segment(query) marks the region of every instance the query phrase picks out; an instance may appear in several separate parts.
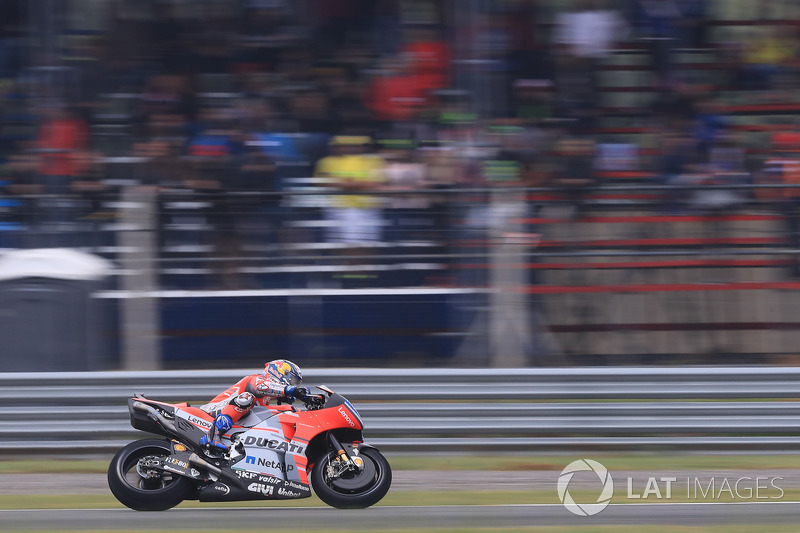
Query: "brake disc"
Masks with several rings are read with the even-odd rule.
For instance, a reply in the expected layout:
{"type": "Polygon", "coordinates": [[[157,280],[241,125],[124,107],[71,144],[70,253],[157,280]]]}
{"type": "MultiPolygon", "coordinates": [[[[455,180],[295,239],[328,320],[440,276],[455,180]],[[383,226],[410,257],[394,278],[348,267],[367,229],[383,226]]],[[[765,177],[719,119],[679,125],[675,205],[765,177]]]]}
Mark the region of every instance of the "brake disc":
{"type": "Polygon", "coordinates": [[[340,475],[331,481],[330,485],[337,490],[343,492],[357,492],[366,488],[371,485],[375,478],[377,473],[374,463],[371,461],[363,461],[363,467],[358,470],[346,470],[340,473],[340,475]]]}

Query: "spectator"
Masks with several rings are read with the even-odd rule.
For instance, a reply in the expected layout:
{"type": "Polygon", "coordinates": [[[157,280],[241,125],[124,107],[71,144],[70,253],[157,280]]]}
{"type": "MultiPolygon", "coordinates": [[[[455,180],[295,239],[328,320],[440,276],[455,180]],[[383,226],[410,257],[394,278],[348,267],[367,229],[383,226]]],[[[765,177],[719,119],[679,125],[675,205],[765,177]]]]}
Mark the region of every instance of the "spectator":
{"type": "Polygon", "coordinates": [[[409,58],[404,56],[394,56],[384,60],[382,71],[370,81],[365,93],[365,106],[372,111],[374,119],[381,122],[406,121],[411,120],[427,103],[428,94],[425,81],[417,75],[409,58]]]}
{"type": "Polygon", "coordinates": [[[510,85],[509,81],[510,67],[509,57],[512,37],[507,19],[502,14],[502,9],[491,9],[487,12],[471,18],[457,36],[456,54],[460,60],[456,74],[455,83],[459,86],[468,87],[472,94],[471,108],[480,118],[506,118],[509,114],[509,105],[510,85]]]}
{"type": "Polygon", "coordinates": [[[693,134],[699,150],[704,154],[708,154],[712,146],[725,132],[727,122],[720,111],[720,106],[710,98],[706,97],[698,100],[696,107],[696,114],[693,118],[693,134]]]}
{"type": "Polygon", "coordinates": [[[235,180],[231,188],[240,194],[236,197],[229,199],[231,212],[235,221],[235,230],[244,244],[243,246],[267,243],[276,244],[280,242],[283,219],[283,213],[281,207],[281,189],[274,160],[267,155],[257,146],[249,146],[241,158],[235,176],[235,180]]]}
{"type": "Polygon", "coordinates": [[[514,82],[513,89],[514,116],[525,121],[535,123],[540,123],[552,116],[553,85],[551,80],[539,80],[519,79],[514,82]]]}
{"type": "Polygon", "coordinates": [[[244,258],[258,257],[265,249],[274,250],[280,245],[282,225],[281,197],[277,186],[276,165],[258,146],[248,146],[236,160],[235,167],[226,169],[222,184],[225,194],[212,198],[216,211],[212,220],[215,228],[214,255],[220,261],[214,262],[217,285],[227,289],[257,288],[257,279],[244,271],[244,258]]]}
{"type": "Polygon", "coordinates": [[[560,61],[559,68],[567,70],[561,74],[572,77],[584,72],[589,79],[585,81],[590,105],[597,105],[598,101],[596,94],[597,82],[597,69],[601,59],[607,56],[616,44],[625,38],[625,24],[619,13],[614,10],[600,9],[600,0],[577,0],[575,10],[558,14],[554,36],[556,48],[555,52],[564,56],[560,61]]]}
{"type": "Polygon", "coordinates": [[[434,28],[427,26],[413,26],[406,29],[409,35],[407,41],[400,49],[399,54],[408,58],[410,71],[416,79],[416,85],[425,92],[427,97],[431,97],[430,93],[448,86],[450,81],[451,59],[451,52],[448,46],[434,28]]]}
{"type": "Polygon", "coordinates": [[[88,130],[87,125],[74,110],[68,108],[61,102],[50,102],[42,106],[42,119],[35,143],[39,159],[39,174],[42,181],[44,197],[39,208],[44,223],[45,237],[51,245],[62,243],[66,237],[63,233],[69,229],[68,223],[72,221],[76,213],[76,204],[70,196],[73,191],[73,184],[88,168],[88,130]],[[55,235],[62,231],[62,235],[55,235]]]}
{"type": "Polygon", "coordinates": [[[383,169],[385,184],[383,189],[394,194],[386,195],[385,206],[387,229],[386,233],[389,241],[399,241],[405,239],[419,239],[425,229],[425,221],[431,204],[429,195],[422,193],[428,186],[427,171],[426,165],[416,156],[416,146],[412,141],[404,139],[384,139],[381,155],[385,162],[383,169]],[[408,192],[408,194],[398,194],[402,192],[408,192]]]}
{"type": "MultiPolygon", "coordinates": [[[[771,137],[771,157],[766,161],[758,183],[773,185],[784,185],[789,186],[781,190],[773,190],[769,189],[758,191],[760,199],[774,201],[777,205],[778,209],[783,213],[786,224],[786,234],[789,248],[796,252],[800,251],[800,129],[796,123],[793,129],[777,133],[771,137]]],[[[794,279],[800,278],[800,255],[793,253],[789,259],[789,275],[794,279]]]]}
{"type": "Polygon", "coordinates": [[[678,0],[678,5],[682,16],[679,21],[680,39],[679,41],[682,46],[690,48],[703,48],[707,46],[706,21],[709,14],[708,0],[678,0]]]}
{"type": "Polygon", "coordinates": [[[351,193],[331,196],[326,213],[326,218],[329,225],[327,236],[329,242],[357,247],[381,241],[383,220],[378,199],[368,194],[383,185],[382,159],[368,152],[372,139],[362,136],[337,136],[332,139],[331,143],[334,153],[320,160],[317,164],[314,173],[315,177],[337,191],[351,193]]]}
{"type": "Polygon", "coordinates": [[[696,146],[691,137],[678,130],[666,130],[661,133],[661,143],[656,163],[656,170],[657,178],[661,184],[673,187],[665,192],[665,209],[670,213],[675,214],[684,209],[689,193],[682,188],[683,178],[691,162],[695,160],[697,152],[696,146]]]}
{"type": "MultiPolygon", "coordinates": [[[[712,171],[716,179],[721,180],[723,184],[744,185],[752,184],[752,175],[748,167],[746,151],[739,136],[734,133],[726,133],[712,146],[709,157],[712,171]]],[[[742,190],[731,191],[735,203],[744,203],[748,196],[748,191],[742,190]]]]}
{"type": "Polygon", "coordinates": [[[544,27],[542,19],[543,6],[540,2],[525,0],[511,0],[505,12],[510,39],[509,69],[513,79],[552,79],[552,67],[549,55],[541,53],[541,46],[545,38],[544,27]]]}
{"type": "Polygon", "coordinates": [[[332,110],[333,130],[337,133],[345,133],[349,131],[372,131],[374,125],[372,113],[365,101],[364,93],[361,82],[351,67],[338,67],[333,78],[328,85],[330,89],[330,106],[332,110]]]}
{"type": "Polygon", "coordinates": [[[234,139],[236,134],[235,128],[232,122],[232,109],[209,107],[201,111],[200,121],[192,127],[196,131],[189,142],[188,154],[202,160],[221,159],[226,161],[231,161],[237,149],[234,139]]]}
{"type": "Polygon", "coordinates": [[[403,31],[402,26],[402,21],[400,15],[400,8],[396,0],[377,0],[374,9],[372,16],[372,46],[380,56],[388,56],[396,54],[401,44],[403,31]]]}
{"type": "Polygon", "coordinates": [[[134,144],[132,150],[133,157],[141,161],[137,166],[135,177],[141,186],[158,190],[178,187],[185,173],[185,162],[182,158],[184,148],[183,143],[175,139],[161,138],[151,138],[134,144]]]}
{"type": "Polygon", "coordinates": [[[319,88],[308,88],[294,93],[289,100],[289,114],[296,123],[299,131],[309,134],[320,134],[326,136],[336,133],[336,125],[333,115],[328,94],[319,88]]]}
{"type": "Polygon", "coordinates": [[[509,185],[519,187],[528,185],[535,156],[541,140],[541,132],[535,128],[524,128],[518,120],[505,120],[496,122],[489,126],[491,144],[497,148],[495,153],[485,166],[487,180],[498,185],[509,185]]]}
{"type": "MultiPolygon", "coordinates": [[[[18,141],[13,144],[13,148],[0,169],[0,175],[7,184],[3,189],[20,202],[19,209],[14,212],[15,220],[21,224],[23,229],[35,229],[39,221],[37,217],[38,213],[36,207],[37,201],[43,190],[43,186],[38,178],[38,163],[32,141],[18,141]]],[[[31,237],[29,231],[27,236],[31,237]]]]}
{"type": "Polygon", "coordinates": [[[636,0],[634,7],[635,13],[634,17],[637,22],[639,34],[649,48],[655,71],[658,77],[655,85],[660,87],[672,85],[675,81],[672,60],[672,51],[680,45],[681,27],[685,20],[681,11],[678,0],[636,0]]]}
{"type": "Polygon", "coordinates": [[[744,51],[745,74],[750,83],[749,88],[754,90],[769,91],[774,89],[780,76],[785,76],[791,71],[798,56],[798,46],[796,38],[792,30],[788,28],[776,30],[772,27],[757,27],[752,30],[751,38],[747,40],[747,44],[744,51]]]}
{"type": "Polygon", "coordinates": [[[363,27],[364,18],[369,16],[371,0],[310,0],[310,12],[316,14],[313,33],[316,37],[314,41],[318,55],[323,57],[344,46],[358,28],[363,27]]]}
{"type": "Polygon", "coordinates": [[[24,6],[15,2],[2,2],[0,6],[0,38],[0,80],[7,79],[13,79],[21,69],[24,63],[23,56],[24,52],[22,36],[24,24],[22,22],[24,18],[24,6]]]}

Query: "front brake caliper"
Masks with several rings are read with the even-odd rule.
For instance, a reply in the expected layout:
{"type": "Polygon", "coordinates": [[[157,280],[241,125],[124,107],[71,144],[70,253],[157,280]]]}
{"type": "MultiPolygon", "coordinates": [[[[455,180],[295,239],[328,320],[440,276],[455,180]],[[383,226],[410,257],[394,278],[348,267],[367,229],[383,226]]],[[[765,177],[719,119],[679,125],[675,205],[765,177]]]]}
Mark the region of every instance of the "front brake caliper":
{"type": "Polygon", "coordinates": [[[363,470],[364,462],[362,458],[358,456],[356,447],[353,451],[348,460],[348,455],[343,453],[339,455],[333,460],[331,464],[334,468],[335,472],[335,477],[339,477],[343,473],[347,471],[359,471],[363,470]]]}
{"type": "Polygon", "coordinates": [[[327,476],[329,480],[338,479],[344,472],[348,471],[351,467],[350,463],[342,456],[338,456],[328,463],[327,468],[327,476]]]}

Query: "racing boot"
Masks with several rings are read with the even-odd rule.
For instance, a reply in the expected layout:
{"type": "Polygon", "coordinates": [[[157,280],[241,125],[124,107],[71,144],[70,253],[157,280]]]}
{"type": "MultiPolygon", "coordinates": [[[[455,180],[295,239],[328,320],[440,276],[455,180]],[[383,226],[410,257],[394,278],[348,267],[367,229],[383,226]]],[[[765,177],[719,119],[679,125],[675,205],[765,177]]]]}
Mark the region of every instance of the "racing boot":
{"type": "Polygon", "coordinates": [[[214,423],[209,430],[207,434],[200,439],[200,443],[204,448],[208,456],[216,458],[229,452],[229,448],[221,441],[219,437],[232,428],[233,423],[231,417],[224,414],[220,414],[215,419],[214,423]]]}

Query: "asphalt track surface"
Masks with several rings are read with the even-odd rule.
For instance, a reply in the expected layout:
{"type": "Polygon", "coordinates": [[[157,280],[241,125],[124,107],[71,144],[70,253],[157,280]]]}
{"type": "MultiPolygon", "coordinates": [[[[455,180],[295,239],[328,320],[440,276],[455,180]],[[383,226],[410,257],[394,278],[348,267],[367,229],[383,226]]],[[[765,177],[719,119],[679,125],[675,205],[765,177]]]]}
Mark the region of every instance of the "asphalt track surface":
{"type": "Polygon", "coordinates": [[[179,531],[225,531],[275,529],[296,531],[321,530],[381,531],[389,528],[412,529],[421,527],[462,528],[468,527],[497,529],[505,527],[570,526],[624,525],[643,526],[656,524],[682,526],[754,524],[754,531],[768,531],[764,526],[768,524],[795,524],[800,516],[800,502],[752,503],[694,503],[612,504],[599,514],[591,517],[579,517],[571,514],[563,506],[546,504],[530,505],[397,507],[379,506],[357,511],[313,507],[256,509],[250,508],[188,508],[146,513],[129,510],[0,510],[1,531],[43,530],[48,531],[77,530],[81,531],[125,529],[143,531],[150,529],[169,529],[179,531]]]}

